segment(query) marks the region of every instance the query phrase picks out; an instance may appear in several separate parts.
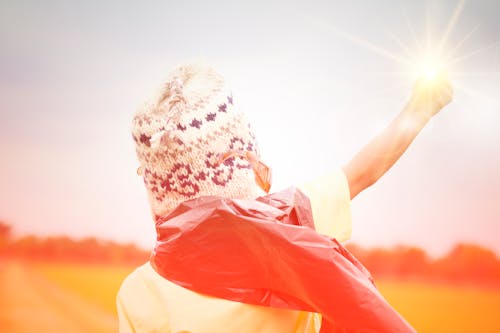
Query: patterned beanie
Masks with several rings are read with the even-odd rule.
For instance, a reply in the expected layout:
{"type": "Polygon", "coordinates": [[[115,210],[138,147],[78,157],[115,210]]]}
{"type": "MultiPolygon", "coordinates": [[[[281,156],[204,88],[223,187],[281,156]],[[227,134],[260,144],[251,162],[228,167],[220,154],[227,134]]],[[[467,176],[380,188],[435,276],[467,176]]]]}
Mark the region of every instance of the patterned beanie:
{"type": "Polygon", "coordinates": [[[223,78],[210,67],[202,64],[187,64],[176,68],[170,75],[156,98],[146,104],[135,115],[132,122],[132,133],[141,166],[139,170],[146,186],[153,215],[155,219],[170,212],[180,203],[186,200],[205,195],[216,195],[231,198],[255,198],[264,193],[256,183],[252,168],[248,161],[237,156],[231,157],[220,164],[220,156],[230,151],[249,151],[259,155],[255,138],[243,114],[235,108],[233,97],[223,78]]]}

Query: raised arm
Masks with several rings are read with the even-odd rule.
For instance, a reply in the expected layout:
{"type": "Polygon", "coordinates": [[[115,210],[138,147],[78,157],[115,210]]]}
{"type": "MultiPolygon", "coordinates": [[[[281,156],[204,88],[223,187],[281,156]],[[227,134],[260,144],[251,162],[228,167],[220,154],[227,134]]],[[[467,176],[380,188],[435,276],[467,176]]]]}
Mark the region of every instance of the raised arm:
{"type": "Polygon", "coordinates": [[[376,182],[380,177],[386,173],[401,156],[429,120],[451,101],[453,93],[450,83],[445,75],[441,75],[431,80],[423,78],[418,79],[414,87],[412,95],[406,106],[400,113],[388,126],[357,153],[352,160],[343,167],[349,186],[351,199],[362,191],[376,182]]]}

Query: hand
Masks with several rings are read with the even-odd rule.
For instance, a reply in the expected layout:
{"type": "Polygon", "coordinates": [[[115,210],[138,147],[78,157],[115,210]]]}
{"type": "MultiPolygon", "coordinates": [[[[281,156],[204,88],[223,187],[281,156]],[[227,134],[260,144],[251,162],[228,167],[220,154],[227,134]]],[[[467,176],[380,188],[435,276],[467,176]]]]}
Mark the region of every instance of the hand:
{"type": "Polygon", "coordinates": [[[423,76],[418,78],[414,86],[412,96],[410,102],[414,106],[413,110],[428,120],[429,119],[436,114],[445,106],[451,102],[453,94],[453,89],[450,82],[444,73],[440,73],[433,77],[427,77],[423,76]]]}

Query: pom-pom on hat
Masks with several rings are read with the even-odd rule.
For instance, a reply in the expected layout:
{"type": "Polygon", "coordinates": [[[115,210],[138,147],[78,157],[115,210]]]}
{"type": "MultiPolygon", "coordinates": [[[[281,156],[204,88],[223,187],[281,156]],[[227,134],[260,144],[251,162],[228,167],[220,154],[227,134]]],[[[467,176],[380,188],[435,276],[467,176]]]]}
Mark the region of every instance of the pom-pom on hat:
{"type": "Polygon", "coordinates": [[[139,169],[147,189],[152,212],[155,219],[170,212],[180,203],[186,200],[205,195],[216,195],[231,198],[255,198],[263,193],[256,183],[254,174],[250,162],[236,155],[221,162],[219,157],[231,151],[247,151],[259,155],[254,135],[242,112],[236,109],[233,96],[222,76],[205,64],[193,63],[177,67],[168,77],[156,98],[148,102],[135,115],[132,122],[132,133],[138,158],[141,165],[139,169]]]}

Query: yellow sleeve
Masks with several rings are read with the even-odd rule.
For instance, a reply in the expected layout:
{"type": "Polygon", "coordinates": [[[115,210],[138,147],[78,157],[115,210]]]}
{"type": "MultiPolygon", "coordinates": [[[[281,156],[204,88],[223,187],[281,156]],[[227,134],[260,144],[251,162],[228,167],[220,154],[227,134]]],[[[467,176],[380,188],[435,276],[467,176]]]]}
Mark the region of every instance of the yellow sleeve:
{"type": "Polygon", "coordinates": [[[134,271],[126,277],[121,286],[116,298],[117,308],[119,323],[119,333],[144,332],[155,332],[170,333],[169,313],[166,308],[165,303],[160,296],[155,292],[156,288],[153,282],[149,280],[146,268],[149,262],[134,271]]]}
{"type": "Polygon", "coordinates": [[[330,237],[334,237],[340,242],[346,241],[351,237],[352,225],[351,220],[350,195],[348,183],[344,172],[340,169],[329,172],[299,187],[310,198],[315,226],[317,231],[330,237]]]}
{"type": "Polygon", "coordinates": [[[126,309],[123,301],[119,293],[116,299],[117,312],[118,314],[119,333],[134,333],[135,331],[126,309]]]}

